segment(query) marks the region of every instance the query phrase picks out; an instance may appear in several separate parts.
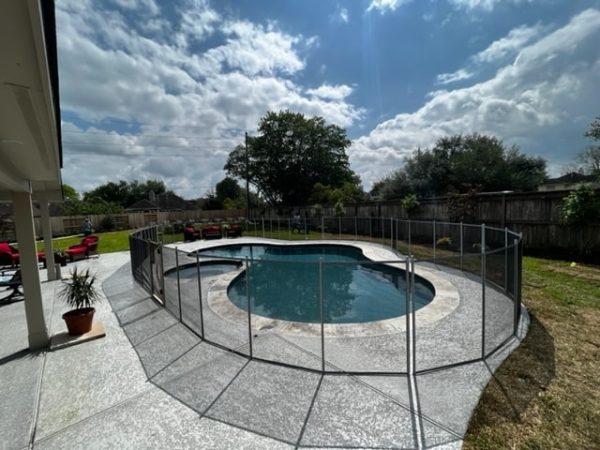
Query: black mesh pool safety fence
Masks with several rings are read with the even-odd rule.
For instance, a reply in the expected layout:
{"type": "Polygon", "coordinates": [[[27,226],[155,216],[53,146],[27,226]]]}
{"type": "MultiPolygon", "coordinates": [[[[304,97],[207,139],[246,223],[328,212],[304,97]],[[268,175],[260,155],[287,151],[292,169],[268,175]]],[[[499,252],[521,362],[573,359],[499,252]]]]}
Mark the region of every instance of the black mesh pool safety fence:
{"type": "MultiPolygon", "coordinates": [[[[255,237],[257,242],[337,243],[369,250],[371,256],[357,261],[310,259],[291,261],[263,255],[227,257],[220,253],[184,251],[175,244],[164,245],[157,241],[161,234],[156,226],[137,231],[129,236],[132,276],[147,292],[180,322],[204,341],[253,359],[324,373],[381,374],[417,374],[487,359],[516,336],[521,313],[522,236],[509,230],[479,225],[433,221],[422,221],[377,217],[319,217],[307,219],[265,219],[243,225],[243,237],[255,237]],[[361,289],[368,294],[362,304],[352,305],[352,290],[361,289]],[[380,280],[382,284],[361,284],[362,278],[380,280]],[[429,303],[424,300],[429,289],[433,298],[429,303]]],[[[236,239],[222,239],[216,246],[236,244],[236,239]]]]}

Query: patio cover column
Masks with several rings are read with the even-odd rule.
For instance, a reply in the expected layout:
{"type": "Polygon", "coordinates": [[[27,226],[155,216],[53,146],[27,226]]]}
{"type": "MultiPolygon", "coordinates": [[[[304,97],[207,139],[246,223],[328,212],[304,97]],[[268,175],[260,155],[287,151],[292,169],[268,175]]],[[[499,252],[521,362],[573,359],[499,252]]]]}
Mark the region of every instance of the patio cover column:
{"type": "Polygon", "coordinates": [[[44,316],[35,240],[35,231],[30,192],[14,192],[13,197],[16,231],[19,248],[21,273],[25,298],[25,308],[28,331],[29,348],[33,350],[47,347],[49,340],[48,332],[44,316]]]}
{"type": "Polygon", "coordinates": [[[51,281],[56,279],[56,273],[54,259],[54,253],[52,239],[52,231],[49,213],[49,206],[48,202],[44,197],[40,201],[41,221],[44,239],[47,271],[47,279],[51,281]]]}

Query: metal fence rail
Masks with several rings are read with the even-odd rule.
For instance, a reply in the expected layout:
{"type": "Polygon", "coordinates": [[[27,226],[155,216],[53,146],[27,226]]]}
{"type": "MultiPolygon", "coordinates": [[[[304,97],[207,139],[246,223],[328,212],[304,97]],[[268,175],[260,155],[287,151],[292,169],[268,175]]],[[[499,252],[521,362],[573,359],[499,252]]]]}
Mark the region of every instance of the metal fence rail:
{"type": "MultiPolygon", "coordinates": [[[[158,242],[159,230],[156,226],[137,231],[129,236],[133,278],[178,320],[205,341],[250,358],[322,373],[378,374],[417,374],[487,359],[516,336],[521,312],[522,236],[507,229],[451,222],[403,220],[380,217],[319,217],[301,219],[265,219],[245,224],[243,235],[291,241],[327,240],[369,242],[393,251],[396,257],[387,261],[330,262],[319,260],[311,262],[289,262],[251,258],[210,258],[210,254],[190,253],[158,242]],[[380,270],[391,267],[381,272],[395,287],[382,300],[398,302],[394,291],[403,292],[398,318],[383,321],[387,332],[369,333],[369,325],[339,323],[340,311],[344,310],[345,290],[352,282],[353,270],[380,270]],[[434,322],[419,306],[420,276],[427,272],[439,274],[460,291],[460,300],[454,309],[434,322]],[[265,291],[278,289],[273,280],[283,279],[306,301],[297,313],[310,315],[312,322],[302,328],[291,325],[275,311],[267,311],[263,301],[265,291]],[[235,307],[229,305],[228,290],[234,280],[238,299],[235,307]],[[293,282],[296,271],[303,271],[310,283],[293,282]]],[[[223,244],[235,244],[236,240],[228,240],[223,244]]]]}

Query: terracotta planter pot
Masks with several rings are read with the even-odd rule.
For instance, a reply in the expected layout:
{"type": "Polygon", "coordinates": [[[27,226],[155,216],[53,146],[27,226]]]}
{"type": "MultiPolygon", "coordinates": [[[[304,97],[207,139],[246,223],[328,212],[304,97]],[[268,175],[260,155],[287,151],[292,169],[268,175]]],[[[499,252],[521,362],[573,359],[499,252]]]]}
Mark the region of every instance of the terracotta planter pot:
{"type": "Polygon", "coordinates": [[[69,311],[62,316],[66,323],[69,335],[75,336],[84,334],[90,331],[92,327],[93,317],[95,312],[95,308],[83,308],[69,311]]]}

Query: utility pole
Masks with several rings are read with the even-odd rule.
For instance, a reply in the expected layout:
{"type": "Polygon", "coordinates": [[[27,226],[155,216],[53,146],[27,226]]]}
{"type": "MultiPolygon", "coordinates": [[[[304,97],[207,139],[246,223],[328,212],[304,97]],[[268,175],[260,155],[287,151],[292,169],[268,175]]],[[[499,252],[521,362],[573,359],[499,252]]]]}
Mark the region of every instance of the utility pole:
{"type": "Polygon", "coordinates": [[[245,166],[246,186],[246,219],[248,224],[250,221],[250,204],[249,181],[249,164],[248,141],[248,135],[245,131],[245,156],[246,162],[245,166]]]}

